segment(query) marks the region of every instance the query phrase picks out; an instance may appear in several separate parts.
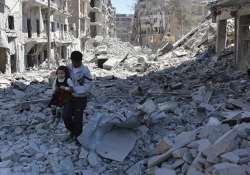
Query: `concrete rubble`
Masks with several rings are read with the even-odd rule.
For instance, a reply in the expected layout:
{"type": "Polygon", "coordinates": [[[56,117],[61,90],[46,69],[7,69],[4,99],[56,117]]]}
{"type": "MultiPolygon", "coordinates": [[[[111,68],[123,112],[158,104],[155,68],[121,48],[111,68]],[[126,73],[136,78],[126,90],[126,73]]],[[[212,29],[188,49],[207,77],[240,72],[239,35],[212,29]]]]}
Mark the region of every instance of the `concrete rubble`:
{"type": "Polygon", "coordinates": [[[246,175],[250,174],[250,142],[249,103],[250,81],[246,74],[237,70],[233,65],[234,59],[231,48],[225,51],[225,55],[216,56],[211,51],[207,56],[203,56],[210,44],[204,42],[204,31],[209,30],[213,31],[209,25],[203,25],[201,30],[197,30],[193,36],[202,41],[191,50],[185,47],[190,45],[185,42],[172,51],[159,57],[150,60],[153,54],[113,39],[103,39],[93,41],[93,47],[88,48],[85,54],[85,62],[90,68],[95,79],[94,84],[86,111],[83,132],[79,139],[82,144],[82,148],[62,141],[67,132],[62,121],[56,128],[50,128],[51,114],[47,106],[47,102],[52,93],[50,83],[50,72],[41,70],[8,76],[0,76],[0,174],[12,174],[16,175],[25,174],[42,174],[46,175],[61,174],[96,174],[104,175],[117,174],[140,175],[144,174],[163,175],[246,175]],[[108,70],[98,67],[96,63],[99,54],[108,58],[120,58],[128,54],[127,58],[108,70]]]}

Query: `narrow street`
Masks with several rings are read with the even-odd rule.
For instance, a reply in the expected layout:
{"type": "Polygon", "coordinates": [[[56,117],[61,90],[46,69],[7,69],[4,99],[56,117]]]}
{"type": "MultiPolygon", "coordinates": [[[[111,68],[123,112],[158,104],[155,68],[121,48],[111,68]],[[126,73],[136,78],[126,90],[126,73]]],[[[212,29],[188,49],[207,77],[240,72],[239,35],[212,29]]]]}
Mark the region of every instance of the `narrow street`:
{"type": "MultiPolygon", "coordinates": [[[[141,24],[153,4],[149,1],[136,1],[134,15],[116,14],[116,23],[122,26],[114,28],[112,13],[116,12],[110,1],[98,3],[100,1],[63,1],[59,3],[63,10],[68,10],[74,18],[69,17],[54,6],[52,0],[52,7],[45,7],[44,3],[34,1],[30,5],[27,1],[21,1],[24,20],[38,10],[40,14],[37,23],[37,36],[33,39],[31,19],[27,18],[27,32],[21,35],[30,35],[24,41],[13,35],[13,31],[2,30],[0,41],[0,175],[250,175],[250,94],[249,49],[250,23],[249,18],[250,0],[235,2],[228,0],[196,5],[202,14],[192,12],[194,22],[201,15],[202,19],[195,25],[188,22],[184,12],[190,15],[184,8],[188,1],[179,6],[180,0],[157,1],[161,13],[166,11],[168,21],[155,22],[156,29],[147,30],[149,25],[141,24]],[[83,115],[83,133],[77,138],[80,144],[65,140],[69,134],[61,117],[58,124],[53,123],[54,117],[48,105],[54,92],[52,88],[56,76],[55,71],[59,65],[70,65],[69,55],[72,50],[81,50],[83,54],[82,63],[89,68],[93,79],[87,105],[83,115]],[[46,33],[45,26],[41,27],[40,23],[45,17],[45,8],[51,9],[51,20],[61,19],[60,23],[52,22],[50,27],[58,30],[61,38],[59,42],[56,34],[51,35],[53,42],[49,42],[49,52],[47,53],[47,38],[42,38],[46,33]],[[166,23],[166,33],[162,33],[161,25],[166,23]],[[209,15],[204,17],[205,11],[209,9],[209,15]],[[106,10],[101,16],[99,9],[106,10]],[[17,66],[12,65],[14,57],[17,66]],[[177,27],[171,22],[177,21],[177,27]],[[131,28],[123,27],[132,24],[131,28]],[[242,6],[235,11],[237,5],[242,6]],[[231,18],[235,14],[240,16],[231,18]],[[148,31],[155,32],[151,35],[148,31]],[[171,17],[177,17],[174,21],[171,17]],[[61,37],[66,33],[67,37],[61,37]],[[88,18],[82,16],[87,14],[88,18]]],[[[15,5],[14,12],[19,12],[15,5]]],[[[6,4],[4,0],[0,5],[6,4]]],[[[12,0],[7,3],[13,4],[12,0]]],[[[197,4],[196,0],[191,3],[197,4]]],[[[8,22],[12,21],[11,16],[8,22]]]]}
{"type": "MultiPolygon", "coordinates": [[[[232,50],[228,48],[221,56],[212,55],[204,58],[193,56],[194,52],[185,49],[181,46],[170,52],[159,57],[128,44],[114,39],[101,41],[95,49],[91,48],[85,54],[85,60],[92,60],[95,54],[111,54],[116,55],[128,52],[128,58],[111,70],[102,69],[90,61],[86,62],[95,78],[84,119],[84,130],[79,139],[83,146],[79,147],[74,144],[66,143],[62,140],[67,133],[62,120],[56,128],[51,124],[52,116],[47,104],[52,92],[50,84],[50,71],[42,69],[21,74],[14,74],[10,76],[1,76],[0,82],[1,88],[0,108],[1,112],[0,143],[1,156],[0,169],[1,174],[33,175],[38,174],[63,174],[104,175],[171,174],[184,174],[193,175],[198,174],[202,165],[206,165],[206,172],[223,171],[220,165],[232,170],[234,175],[244,174],[244,167],[249,174],[249,137],[250,125],[244,122],[249,121],[249,93],[250,81],[246,73],[237,71],[233,65],[234,59],[232,50]],[[222,163],[228,161],[234,163],[222,163]],[[221,155],[219,160],[217,155],[221,155]]],[[[196,33],[193,37],[199,36],[201,31],[210,29],[206,22],[196,33]]]]}

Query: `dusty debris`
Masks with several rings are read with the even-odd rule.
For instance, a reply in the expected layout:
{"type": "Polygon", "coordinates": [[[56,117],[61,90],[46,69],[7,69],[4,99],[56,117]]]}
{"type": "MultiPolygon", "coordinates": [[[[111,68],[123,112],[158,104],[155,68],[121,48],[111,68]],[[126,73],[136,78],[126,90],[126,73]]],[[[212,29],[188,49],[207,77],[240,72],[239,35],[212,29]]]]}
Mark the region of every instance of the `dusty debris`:
{"type": "Polygon", "coordinates": [[[207,55],[206,59],[196,56],[204,53],[210,44],[214,42],[214,27],[207,21],[179,44],[177,48],[155,59],[151,59],[149,54],[142,53],[143,49],[135,47],[127,43],[123,43],[115,39],[99,38],[93,46],[87,45],[85,62],[90,68],[95,79],[85,116],[83,132],[79,139],[83,146],[82,148],[62,141],[67,132],[62,122],[55,128],[48,127],[50,123],[51,115],[45,100],[51,96],[50,79],[50,71],[36,71],[21,75],[14,75],[0,78],[0,118],[1,122],[0,139],[0,174],[7,174],[11,172],[18,174],[34,172],[38,174],[52,174],[71,171],[88,174],[104,175],[119,174],[140,175],[149,173],[184,175],[212,175],[219,174],[223,175],[229,171],[241,174],[249,174],[249,118],[248,95],[250,91],[250,83],[244,72],[236,71],[233,66],[234,58],[232,54],[226,54],[219,57],[212,55],[207,55]],[[115,57],[121,60],[107,69],[101,69],[89,60],[107,59],[115,57]],[[127,53],[127,58],[123,60],[127,53]]]}
{"type": "Polygon", "coordinates": [[[135,143],[137,139],[137,135],[134,132],[127,129],[122,129],[116,128],[105,134],[101,140],[98,142],[100,142],[97,147],[96,150],[97,153],[103,157],[109,159],[119,161],[124,161],[124,160],[134,147],[135,143]]]}

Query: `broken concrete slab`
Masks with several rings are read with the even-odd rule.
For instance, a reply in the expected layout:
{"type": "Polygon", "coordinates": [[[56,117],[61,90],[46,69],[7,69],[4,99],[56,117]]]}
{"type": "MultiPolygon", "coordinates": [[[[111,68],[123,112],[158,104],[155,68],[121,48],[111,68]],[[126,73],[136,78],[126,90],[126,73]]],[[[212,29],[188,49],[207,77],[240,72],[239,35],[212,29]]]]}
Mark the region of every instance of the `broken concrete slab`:
{"type": "Polygon", "coordinates": [[[177,109],[175,108],[178,108],[178,103],[174,102],[166,102],[158,104],[159,111],[173,112],[177,109]]]}
{"type": "Polygon", "coordinates": [[[228,163],[219,163],[221,164],[217,164],[212,168],[214,168],[213,173],[213,174],[218,175],[247,175],[247,174],[242,167],[236,164],[228,163]]]}
{"type": "Polygon", "coordinates": [[[142,175],[142,172],[141,174],[144,164],[143,166],[144,162],[143,160],[136,163],[136,164],[132,166],[126,171],[127,175],[142,175]]]}
{"type": "Polygon", "coordinates": [[[147,100],[143,105],[139,107],[142,111],[148,114],[150,114],[156,111],[157,107],[157,106],[154,102],[154,101],[150,99],[151,100],[147,100]]]}
{"type": "Polygon", "coordinates": [[[88,155],[87,159],[89,163],[92,167],[94,167],[101,163],[101,160],[99,156],[94,152],[90,152],[88,155]]]}
{"type": "Polygon", "coordinates": [[[236,164],[239,162],[240,158],[240,157],[232,152],[227,152],[229,153],[226,153],[222,155],[221,154],[221,158],[225,161],[233,163],[237,163],[236,164]]]}
{"type": "Polygon", "coordinates": [[[166,137],[164,137],[157,145],[155,150],[156,154],[161,154],[166,152],[173,147],[173,142],[169,139],[166,137]]]}
{"type": "Polygon", "coordinates": [[[238,142],[236,140],[237,135],[237,131],[236,128],[234,128],[226,133],[221,137],[212,145],[206,148],[202,153],[206,156],[208,161],[214,162],[215,159],[219,157],[218,156],[226,152],[228,152],[232,150],[237,148],[238,146],[238,142]]]}
{"type": "Polygon", "coordinates": [[[194,131],[189,131],[191,132],[184,132],[180,134],[176,137],[174,141],[174,146],[172,147],[176,148],[179,148],[184,146],[190,143],[195,140],[196,134],[194,131]]]}
{"type": "Polygon", "coordinates": [[[127,55],[122,55],[124,56],[110,58],[103,64],[103,68],[109,70],[110,70],[116,67],[125,59],[127,59],[125,58],[129,55],[125,54],[127,55]]]}
{"type": "Polygon", "coordinates": [[[248,106],[250,106],[248,102],[247,104],[247,102],[236,99],[228,99],[227,102],[228,103],[240,108],[245,111],[246,111],[250,112],[250,107],[248,106]]]}
{"type": "Polygon", "coordinates": [[[118,128],[114,128],[116,129],[113,129],[109,132],[105,134],[103,138],[100,141],[100,145],[99,143],[96,150],[98,154],[105,158],[117,161],[124,161],[124,160],[131,151],[133,148],[137,139],[137,137],[136,133],[130,130],[126,129],[118,128]]]}
{"type": "Polygon", "coordinates": [[[198,149],[199,152],[201,152],[211,145],[210,141],[207,139],[200,139],[202,140],[197,140],[189,144],[188,147],[194,148],[198,149]]]}
{"type": "Polygon", "coordinates": [[[158,55],[160,56],[165,54],[169,52],[173,49],[173,45],[170,43],[166,43],[163,47],[157,50],[158,55]]]}
{"type": "Polygon", "coordinates": [[[163,167],[161,168],[157,168],[155,171],[154,175],[176,175],[176,172],[173,170],[163,167]]]}

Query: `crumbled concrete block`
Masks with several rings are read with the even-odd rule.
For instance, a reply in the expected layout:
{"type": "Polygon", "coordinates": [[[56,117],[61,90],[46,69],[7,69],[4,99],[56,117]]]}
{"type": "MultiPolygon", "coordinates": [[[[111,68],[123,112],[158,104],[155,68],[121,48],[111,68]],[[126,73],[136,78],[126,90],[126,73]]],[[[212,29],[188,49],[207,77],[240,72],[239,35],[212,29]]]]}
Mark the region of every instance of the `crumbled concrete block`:
{"type": "Polygon", "coordinates": [[[172,155],[173,155],[174,158],[182,158],[184,155],[188,150],[188,149],[184,147],[179,149],[178,149],[174,151],[172,155]]]}
{"type": "Polygon", "coordinates": [[[226,133],[221,137],[212,145],[206,148],[203,152],[203,153],[207,158],[208,161],[213,162],[218,158],[218,156],[226,152],[228,152],[232,150],[237,148],[238,144],[236,140],[237,134],[237,133],[236,129],[232,129],[226,133]]]}
{"type": "Polygon", "coordinates": [[[214,168],[213,173],[215,175],[247,175],[244,169],[240,166],[236,164],[226,163],[219,163],[221,164],[217,164],[212,168],[214,168]]]}
{"type": "Polygon", "coordinates": [[[141,161],[132,166],[126,171],[127,175],[141,175],[142,170],[144,162],[145,161],[141,161]]]}
{"type": "Polygon", "coordinates": [[[146,113],[149,114],[150,114],[156,111],[157,107],[153,100],[148,100],[141,106],[141,110],[146,113]]]}
{"type": "Polygon", "coordinates": [[[155,152],[157,153],[155,154],[161,154],[168,151],[168,150],[172,148],[173,144],[173,142],[169,139],[166,137],[165,137],[157,144],[155,152]]]}
{"type": "Polygon", "coordinates": [[[104,136],[100,141],[100,145],[99,143],[96,150],[98,154],[105,158],[118,161],[123,161],[131,151],[133,148],[137,139],[137,137],[136,133],[130,130],[126,129],[118,128],[119,129],[114,129],[109,132],[106,134],[104,136]]]}
{"type": "Polygon", "coordinates": [[[172,147],[179,148],[188,144],[195,140],[196,134],[196,133],[191,131],[189,132],[184,132],[180,134],[175,138],[174,145],[174,146],[172,147]]]}
{"type": "Polygon", "coordinates": [[[188,175],[205,175],[205,174],[197,170],[193,167],[191,166],[188,171],[187,174],[188,175]]]}
{"type": "Polygon", "coordinates": [[[13,160],[14,160],[14,159],[16,155],[16,154],[13,150],[9,150],[5,152],[2,152],[0,156],[2,161],[13,160]]]}
{"type": "Polygon", "coordinates": [[[86,151],[82,146],[79,157],[80,159],[84,159],[88,157],[88,151],[86,151]]]}
{"type": "Polygon", "coordinates": [[[173,170],[166,168],[162,167],[164,168],[158,168],[155,170],[155,174],[153,175],[176,175],[176,172],[173,170]]]}
{"type": "Polygon", "coordinates": [[[175,102],[166,102],[158,104],[159,111],[173,112],[178,108],[178,104],[175,102]]]}
{"type": "Polygon", "coordinates": [[[200,139],[202,140],[197,140],[189,144],[188,147],[189,147],[193,148],[198,149],[199,153],[200,152],[204,150],[209,146],[211,145],[210,141],[207,139],[200,139]]]}
{"type": "Polygon", "coordinates": [[[236,163],[237,165],[238,161],[239,163],[240,157],[232,152],[228,152],[230,153],[226,153],[222,155],[221,154],[221,158],[225,161],[231,162],[232,163],[236,163]]]}
{"type": "Polygon", "coordinates": [[[93,167],[98,166],[96,165],[100,164],[101,160],[99,156],[98,158],[98,155],[96,153],[92,152],[91,151],[88,155],[87,159],[88,159],[89,164],[93,167]]]}
{"type": "Polygon", "coordinates": [[[188,163],[191,164],[194,159],[194,158],[190,152],[188,151],[186,151],[183,156],[183,160],[188,163]]]}
{"type": "Polygon", "coordinates": [[[185,163],[185,161],[181,159],[179,159],[174,162],[174,163],[170,165],[172,169],[175,169],[181,166],[185,163]]]}

